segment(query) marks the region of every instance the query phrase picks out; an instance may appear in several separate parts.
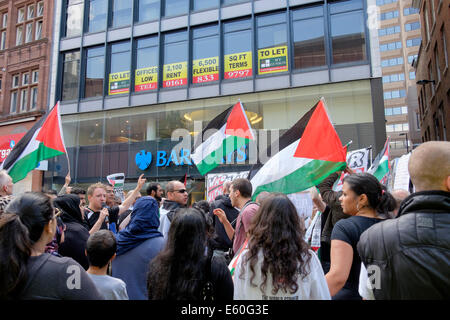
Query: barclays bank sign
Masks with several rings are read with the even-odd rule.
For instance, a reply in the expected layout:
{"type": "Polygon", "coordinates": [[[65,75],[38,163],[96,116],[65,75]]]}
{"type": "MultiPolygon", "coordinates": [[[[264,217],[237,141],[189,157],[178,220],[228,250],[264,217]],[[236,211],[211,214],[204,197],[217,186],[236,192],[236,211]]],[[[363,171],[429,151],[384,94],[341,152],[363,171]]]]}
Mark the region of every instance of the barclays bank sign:
{"type": "MultiPolygon", "coordinates": [[[[148,169],[151,165],[153,160],[156,167],[168,167],[171,165],[177,166],[181,166],[185,165],[192,166],[193,164],[190,158],[190,150],[182,149],[178,152],[173,148],[169,155],[168,151],[160,150],[156,151],[156,155],[153,155],[150,151],[142,150],[136,153],[135,158],[135,162],[138,168],[143,171],[148,169]]],[[[223,165],[228,163],[233,164],[245,163],[247,157],[246,150],[248,146],[244,146],[228,154],[222,160],[223,165]]]]}

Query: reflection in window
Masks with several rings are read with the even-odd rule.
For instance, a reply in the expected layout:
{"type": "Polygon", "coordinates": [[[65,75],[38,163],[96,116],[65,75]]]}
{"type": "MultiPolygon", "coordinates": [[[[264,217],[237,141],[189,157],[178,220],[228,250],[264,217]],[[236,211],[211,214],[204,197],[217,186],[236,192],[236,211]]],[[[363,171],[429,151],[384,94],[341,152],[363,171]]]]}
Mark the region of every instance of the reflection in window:
{"type": "Polygon", "coordinates": [[[141,22],[147,21],[156,20],[159,18],[160,14],[160,0],[139,0],[138,21],[141,22]]]}
{"type": "Polygon", "coordinates": [[[73,100],[78,99],[78,91],[80,68],[80,51],[65,53],[63,60],[63,72],[62,95],[62,100],[73,100]]]}
{"type": "Polygon", "coordinates": [[[193,63],[192,68],[193,83],[205,83],[219,80],[219,45],[218,26],[216,25],[193,29],[192,33],[193,43],[193,63]]]}
{"type": "Polygon", "coordinates": [[[87,49],[86,73],[85,80],[84,98],[99,96],[103,95],[104,64],[104,46],[87,49]]]}
{"type": "Polygon", "coordinates": [[[230,79],[250,77],[252,76],[252,44],[251,21],[250,19],[244,19],[231,22],[226,22],[223,24],[224,36],[224,79],[230,79]]]}
{"type": "Polygon", "coordinates": [[[125,0],[113,0],[112,7],[112,28],[117,27],[129,25],[131,24],[132,8],[133,1],[125,0]]]}
{"type": "Polygon", "coordinates": [[[111,67],[109,77],[109,95],[124,93],[129,93],[130,75],[130,60],[131,56],[130,47],[130,41],[125,41],[127,42],[122,42],[111,45],[111,67]]]}
{"type": "Polygon", "coordinates": [[[188,41],[188,35],[187,31],[168,33],[163,35],[164,47],[164,57],[163,65],[164,63],[163,78],[163,87],[170,87],[183,86],[187,85],[187,68],[188,46],[187,39],[188,41]]]}
{"type": "Polygon", "coordinates": [[[36,22],[36,29],[35,36],[35,40],[38,40],[42,38],[42,28],[43,22],[44,21],[40,20],[36,22]]]}
{"type": "Polygon", "coordinates": [[[364,18],[363,5],[361,0],[351,0],[349,1],[343,1],[330,4],[331,22],[332,52],[333,64],[343,63],[357,61],[364,61],[367,59],[365,38],[365,23],[364,18]]]}
{"type": "Polygon", "coordinates": [[[23,41],[23,26],[21,25],[16,28],[16,45],[21,45],[23,41]]]}
{"type": "Polygon", "coordinates": [[[164,3],[165,4],[164,11],[164,15],[167,16],[175,16],[185,14],[187,14],[189,10],[189,0],[165,0],[164,3]]]}
{"type": "Polygon", "coordinates": [[[325,45],[324,38],[324,26],[323,9],[322,5],[317,7],[308,8],[297,10],[292,13],[293,23],[294,51],[294,68],[299,69],[326,65],[325,45]]]}
{"type": "Polygon", "coordinates": [[[38,87],[32,87],[31,90],[31,99],[30,104],[31,102],[30,109],[31,110],[32,110],[36,109],[37,105],[38,91],[38,87]]]}
{"type": "Polygon", "coordinates": [[[158,81],[159,52],[158,39],[155,35],[154,37],[142,38],[137,40],[136,60],[135,83],[135,92],[151,90],[157,89],[158,81]]]}
{"type": "Polygon", "coordinates": [[[66,18],[66,32],[64,36],[69,37],[81,35],[82,26],[83,22],[83,0],[68,0],[68,4],[66,18]]]}
{"type": "Polygon", "coordinates": [[[107,14],[107,6],[108,0],[90,0],[89,13],[89,21],[88,32],[93,32],[102,31],[106,29],[107,14]]]}
{"type": "Polygon", "coordinates": [[[10,110],[10,113],[16,113],[17,111],[17,98],[18,92],[16,91],[12,92],[11,93],[10,110]]]}
{"type": "Polygon", "coordinates": [[[216,8],[219,6],[219,0],[193,0],[193,9],[194,11],[198,11],[207,9],[216,8]]]}

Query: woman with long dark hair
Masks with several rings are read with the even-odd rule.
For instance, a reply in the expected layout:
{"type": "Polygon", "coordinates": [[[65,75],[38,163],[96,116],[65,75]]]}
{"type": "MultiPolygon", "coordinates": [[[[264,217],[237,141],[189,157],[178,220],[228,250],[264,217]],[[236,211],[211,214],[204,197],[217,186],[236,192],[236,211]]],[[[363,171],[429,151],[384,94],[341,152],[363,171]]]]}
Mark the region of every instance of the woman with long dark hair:
{"type": "Polygon", "coordinates": [[[70,258],[64,257],[58,257],[45,252],[45,247],[53,238],[56,231],[56,218],[54,208],[49,197],[44,194],[29,192],[21,195],[16,198],[6,207],[5,212],[0,219],[0,299],[102,299],[92,281],[82,267],[76,262],[70,258]]]}
{"type": "Polygon", "coordinates": [[[295,207],[285,194],[271,194],[263,202],[253,220],[249,231],[247,247],[243,246],[243,250],[235,265],[234,278],[235,289],[234,294],[234,299],[292,299],[296,300],[309,299],[330,299],[329,293],[319,259],[304,240],[304,226],[300,220],[295,207]]]}
{"type": "Polygon", "coordinates": [[[342,195],[339,199],[344,213],[352,216],[352,217],[338,221],[333,229],[331,237],[331,263],[330,270],[326,275],[326,277],[330,293],[335,300],[360,300],[361,298],[358,291],[361,262],[357,249],[357,244],[362,233],[373,225],[383,220],[389,218],[389,212],[395,208],[395,200],[392,196],[386,189],[373,175],[366,173],[359,173],[357,174],[352,174],[344,178],[343,182],[342,195]]]}
{"type": "Polygon", "coordinates": [[[53,204],[62,211],[61,219],[66,226],[66,229],[64,233],[64,241],[59,246],[58,253],[63,256],[71,257],[81,265],[86,270],[90,267],[85,253],[86,243],[89,237],[89,228],[82,216],[82,212],[80,206],[81,201],[78,195],[72,194],[66,194],[61,196],[60,196],[53,200],[53,204]]]}
{"type": "Polygon", "coordinates": [[[204,215],[196,208],[178,209],[171,224],[165,249],[158,254],[150,263],[147,285],[149,300],[214,300],[219,301],[233,299],[233,283],[224,258],[220,256],[212,255],[212,250],[206,250],[207,245],[206,222],[204,215]]]}

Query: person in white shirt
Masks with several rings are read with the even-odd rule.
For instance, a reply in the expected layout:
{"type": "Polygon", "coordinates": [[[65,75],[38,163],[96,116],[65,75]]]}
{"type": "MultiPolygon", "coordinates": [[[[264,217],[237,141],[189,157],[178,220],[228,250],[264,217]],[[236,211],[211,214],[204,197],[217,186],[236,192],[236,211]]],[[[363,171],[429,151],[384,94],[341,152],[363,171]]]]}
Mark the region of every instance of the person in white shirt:
{"type": "Polygon", "coordinates": [[[235,253],[238,257],[231,268],[234,276],[234,300],[250,299],[259,300],[330,300],[331,298],[319,259],[304,240],[304,226],[299,218],[295,207],[285,194],[272,194],[265,200],[254,218],[249,230],[247,245],[242,252],[235,253]]]}

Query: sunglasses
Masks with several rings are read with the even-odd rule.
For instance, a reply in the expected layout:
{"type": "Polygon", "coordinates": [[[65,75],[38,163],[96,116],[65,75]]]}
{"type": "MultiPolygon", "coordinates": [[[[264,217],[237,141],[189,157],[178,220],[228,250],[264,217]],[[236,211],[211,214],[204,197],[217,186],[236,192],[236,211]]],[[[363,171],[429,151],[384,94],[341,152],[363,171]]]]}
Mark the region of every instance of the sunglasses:
{"type": "Polygon", "coordinates": [[[171,192],[177,192],[181,194],[186,193],[187,193],[187,190],[185,189],[180,189],[178,190],[174,190],[171,192]]]}

